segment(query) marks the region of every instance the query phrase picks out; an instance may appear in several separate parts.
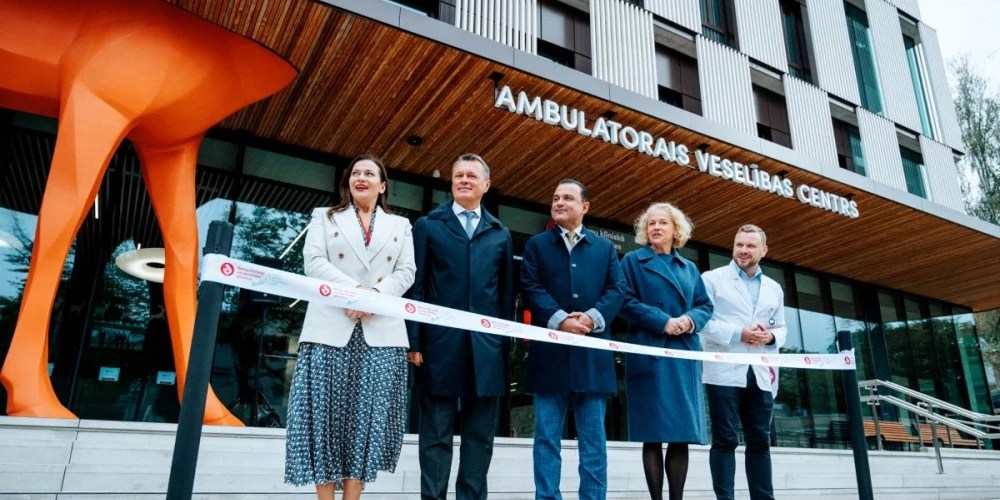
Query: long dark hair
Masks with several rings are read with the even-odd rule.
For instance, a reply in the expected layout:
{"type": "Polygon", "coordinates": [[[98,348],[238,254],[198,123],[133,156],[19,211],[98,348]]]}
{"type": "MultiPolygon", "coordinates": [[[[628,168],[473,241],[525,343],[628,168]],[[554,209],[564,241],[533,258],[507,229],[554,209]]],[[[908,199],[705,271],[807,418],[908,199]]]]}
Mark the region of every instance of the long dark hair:
{"type": "Polygon", "coordinates": [[[378,158],[370,154],[363,154],[353,159],[343,173],[339,186],[339,202],[333,207],[329,209],[327,215],[332,218],[335,213],[345,210],[352,205],[353,200],[350,189],[350,179],[354,166],[361,161],[370,161],[377,165],[379,171],[380,181],[386,183],[386,192],[378,194],[377,206],[382,208],[385,213],[391,213],[387,203],[389,193],[388,184],[387,171],[382,161],[378,158]]]}

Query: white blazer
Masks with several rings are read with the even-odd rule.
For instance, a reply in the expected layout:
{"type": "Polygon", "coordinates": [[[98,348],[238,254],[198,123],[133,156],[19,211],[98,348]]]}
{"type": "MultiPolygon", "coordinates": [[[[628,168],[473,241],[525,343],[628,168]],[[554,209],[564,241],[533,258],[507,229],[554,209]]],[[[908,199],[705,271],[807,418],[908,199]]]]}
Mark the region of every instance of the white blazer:
{"type": "MultiPolygon", "coordinates": [[[[328,208],[315,208],[308,227],[303,250],[305,275],[348,287],[371,287],[386,295],[401,296],[412,286],[416,269],[410,221],[404,217],[387,214],[378,207],[370,245],[365,247],[363,233],[354,210],[350,207],[329,218],[327,214],[328,208]]],[[[350,339],[355,323],[346,316],[342,308],[313,302],[308,305],[299,342],[312,342],[337,347],[344,347],[350,339]]],[[[409,347],[405,320],[376,315],[362,322],[366,344],[371,346],[388,347],[409,347]]]]}
{"type": "MultiPolygon", "coordinates": [[[[760,292],[756,309],[752,308],[752,300],[746,286],[739,277],[739,269],[734,261],[727,266],[705,272],[702,276],[708,294],[714,305],[713,316],[700,333],[704,350],[713,352],[774,354],[785,343],[787,332],[785,321],[783,290],[774,280],[762,274],[760,292]],[[745,326],[751,326],[758,323],[764,325],[774,335],[775,343],[769,346],[751,346],[741,342],[738,332],[745,326]]],[[[703,367],[703,383],[715,385],[746,388],[748,366],[728,363],[704,362],[703,367]]],[[[752,365],[758,386],[763,391],[772,392],[771,373],[768,366],[752,365]]]]}

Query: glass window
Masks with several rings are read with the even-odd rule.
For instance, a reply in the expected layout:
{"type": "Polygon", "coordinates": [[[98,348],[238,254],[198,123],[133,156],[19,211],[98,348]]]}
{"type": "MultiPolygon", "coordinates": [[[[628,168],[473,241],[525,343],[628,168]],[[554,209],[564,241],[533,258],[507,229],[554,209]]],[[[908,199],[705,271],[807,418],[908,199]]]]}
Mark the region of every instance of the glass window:
{"type": "Polygon", "coordinates": [[[791,144],[787,109],[784,96],[755,85],[753,89],[755,103],[758,137],[790,148],[791,144]]]}
{"type": "Polygon", "coordinates": [[[935,384],[935,354],[930,323],[922,313],[920,305],[916,300],[906,297],[903,301],[913,362],[916,373],[917,385],[910,388],[934,397],[939,397],[935,384]]]}
{"type": "Polygon", "coordinates": [[[434,18],[450,24],[454,24],[456,11],[455,0],[384,0],[387,2],[410,12],[425,16],[434,18]]]}
{"type": "Polygon", "coordinates": [[[889,292],[879,291],[878,296],[883,332],[889,357],[889,366],[892,381],[898,384],[911,387],[916,385],[913,375],[912,355],[907,335],[906,324],[899,311],[895,296],[889,292]]]}
{"type": "Polygon", "coordinates": [[[236,144],[229,142],[206,137],[199,148],[197,164],[201,166],[216,168],[224,170],[233,171],[237,170],[238,147],[236,144]]]}
{"type": "Polygon", "coordinates": [[[699,115],[702,113],[702,105],[700,93],[700,84],[696,60],[683,54],[657,44],[656,51],[657,77],[659,97],[660,101],[699,115]]]}
{"type": "Polygon", "coordinates": [[[733,259],[731,254],[724,253],[716,250],[709,250],[709,269],[716,269],[722,267],[728,266],[733,259]]]}
{"type": "Polygon", "coordinates": [[[868,336],[867,326],[864,320],[863,307],[850,284],[836,279],[831,279],[830,284],[835,326],[838,333],[844,331],[850,332],[855,351],[855,355],[857,363],[857,371],[859,380],[875,379],[870,342],[868,336]]]}
{"type": "MultiPolygon", "coordinates": [[[[0,360],[6,358],[19,314],[30,261],[37,223],[37,215],[0,206],[0,291],[0,360]]],[[[49,331],[49,373],[56,393],[63,398],[68,394],[71,383],[75,353],[64,353],[58,356],[60,344],[66,344],[68,337],[80,337],[80,312],[84,298],[79,291],[90,289],[93,274],[86,269],[94,267],[90,262],[76,266],[76,243],[74,242],[64,265],[50,320],[49,331]]],[[[20,182],[28,180],[26,176],[11,176],[12,183],[4,187],[24,192],[26,187],[20,182]]],[[[0,401],[5,401],[7,393],[4,386],[0,383],[0,401]]],[[[6,405],[0,403],[0,415],[6,415],[6,405]]],[[[89,225],[85,220],[83,231],[89,225]]]]}
{"type": "Polygon", "coordinates": [[[320,190],[331,193],[337,192],[337,186],[336,167],[296,157],[265,150],[250,147],[246,149],[243,170],[244,174],[248,176],[264,178],[300,187],[320,190]]]}
{"type": "Polygon", "coordinates": [[[780,4],[789,68],[789,74],[805,81],[812,82],[811,76],[810,59],[806,44],[805,17],[806,6],[804,0],[781,0],[780,4]]]}
{"type": "Polygon", "coordinates": [[[422,186],[394,180],[390,180],[389,189],[388,203],[394,214],[406,217],[413,223],[422,215],[423,205],[423,197],[424,189],[422,186]]]}
{"type": "Polygon", "coordinates": [[[906,148],[901,147],[900,150],[903,169],[907,190],[910,193],[923,198],[927,198],[927,189],[925,169],[921,155],[906,148]]]}
{"type": "Polygon", "coordinates": [[[964,378],[953,319],[945,305],[931,301],[928,307],[930,327],[933,334],[934,350],[934,358],[937,368],[937,378],[940,384],[940,389],[938,397],[960,407],[969,408],[968,394],[959,388],[964,385],[964,378]]]}
{"type": "Polygon", "coordinates": [[[990,395],[984,373],[982,355],[974,316],[970,310],[955,308],[953,312],[959,352],[964,374],[965,384],[965,389],[970,396],[971,410],[977,412],[988,414],[992,413],[990,395]]]}
{"type": "MultiPolygon", "coordinates": [[[[778,390],[774,405],[774,418],[775,438],[778,446],[801,447],[815,447],[815,435],[809,400],[808,382],[804,370],[775,368],[778,372],[778,390]]],[[[790,294],[786,294],[785,314],[787,334],[785,344],[780,349],[780,353],[804,353],[802,330],[799,319],[799,310],[791,305],[796,299],[790,294]]],[[[780,283],[785,284],[783,279],[780,283]]]]}
{"type": "Polygon", "coordinates": [[[732,0],[700,0],[700,6],[702,22],[702,35],[714,41],[734,48],[738,48],[736,41],[736,32],[735,19],[732,0]]]}
{"type": "Polygon", "coordinates": [[[934,138],[933,128],[931,122],[931,116],[928,104],[930,100],[929,96],[926,92],[927,87],[924,83],[923,74],[921,70],[920,57],[915,41],[911,38],[904,35],[904,43],[911,80],[916,98],[921,124],[923,134],[928,137],[934,138]]]}
{"type": "MultiPolygon", "coordinates": [[[[835,341],[836,337],[836,326],[828,300],[828,292],[825,288],[825,283],[818,276],[802,272],[795,272],[795,278],[800,323],[804,352],[827,354],[837,352],[835,341]]],[[[807,385],[810,412],[813,416],[813,433],[811,437],[816,447],[845,447],[846,439],[841,430],[846,419],[843,401],[842,383],[837,373],[823,370],[804,370],[807,385]]]]}
{"type": "Polygon", "coordinates": [[[877,74],[876,62],[872,48],[873,47],[866,13],[862,10],[849,3],[845,3],[845,9],[847,16],[847,22],[852,54],[854,62],[859,91],[863,107],[874,113],[883,114],[883,110],[877,74]]]}
{"type": "Polygon", "coordinates": [[[699,258],[699,254],[697,250],[688,246],[678,248],[678,253],[683,257],[689,260],[697,265],[699,258]]]}
{"type": "Polygon", "coordinates": [[[555,0],[538,0],[538,10],[539,36],[537,42],[537,54],[561,65],[567,66],[588,74],[591,74],[591,48],[589,15],[572,8],[555,0]]]}
{"type": "Polygon", "coordinates": [[[836,148],[838,157],[838,163],[840,167],[862,175],[866,175],[865,165],[859,129],[855,126],[846,122],[834,118],[833,122],[836,148]]]}

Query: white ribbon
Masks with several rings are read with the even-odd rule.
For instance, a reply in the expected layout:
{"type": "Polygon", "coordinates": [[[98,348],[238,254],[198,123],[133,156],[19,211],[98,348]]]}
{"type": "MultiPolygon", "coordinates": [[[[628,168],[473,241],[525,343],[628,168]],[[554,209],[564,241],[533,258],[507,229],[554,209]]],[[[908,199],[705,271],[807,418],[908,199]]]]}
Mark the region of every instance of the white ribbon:
{"type": "Polygon", "coordinates": [[[795,354],[727,353],[664,349],[549,330],[538,327],[392,296],[357,288],[347,288],[317,279],[232,259],[219,254],[206,254],[202,262],[202,279],[269,294],[311,302],[315,302],[413,321],[509,337],[596,349],[672,358],[727,363],[810,369],[854,370],[856,366],[853,350],[835,354],[795,354]]]}

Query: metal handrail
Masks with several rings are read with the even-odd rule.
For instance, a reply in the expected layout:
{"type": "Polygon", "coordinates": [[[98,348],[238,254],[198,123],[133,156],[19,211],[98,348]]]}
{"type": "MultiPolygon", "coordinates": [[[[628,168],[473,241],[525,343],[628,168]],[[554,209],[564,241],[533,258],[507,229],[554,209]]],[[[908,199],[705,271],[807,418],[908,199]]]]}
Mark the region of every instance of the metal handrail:
{"type": "Polygon", "coordinates": [[[966,425],[966,423],[954,420],[895,397],[887,395],[877,395],[873,396],[861,396],[862,402],[869,402],[875,400],[884,401],[907,410],[916,415],[926,418],[928,421],[933,420],[945,426],[953,428],[971,435],[980,439],[987,439],[1000,438],[1000,432],[994,433],[987,433],[973,427],[966,425]]]}
{"type": "MultiPolygon", "coordinates": [[[[859,389],[866,389],[870,395],[860,397],[861,401],[873,406],[872,413],[877,450],[883,450],[879,421],[879,412],[877,408],[883,402],[912,413],[916,417],[918,436],[922,449],[924,445],[924,434],[921,428],[921,416],[929,422],[931,429],[931,441],[935,451],[939,475],[944,473],[941,451],[941,442],[938,437],[937,424],[963,432],[976,438],[977,449],[981,448],[983,440],[1000,438],[1000,426],[991,425],[986,422],[1000,422],[1000,417],[973,412],[892,382],[877,380],[859,381],[859,389]],[[895,396],[877,393],[880,386],[900,393],[917,401],[915,404],[895,396]],[[952,413],[948,415],[936,413],[935,408],[952,413]],[[963,417],[969,421],[955,420],[953,416],[963,417]],[[999,432],[986,432],[981,428],[991,429],[999,432]]],[[[950,446],[954,446],[951,433],[946,434],[950,446]]]]}
{"type": "Polygon", "coordinates": [[[882,386],[893,390],[929,404],[933,407],[943,409],[973,421],[992,422],[1000,422],[1000,415],[989,415],[971,411],[947,402],[927,395],[909,388],[890,381],[876,380],[859,381],[859,388],[872,388],[882,386]]]}

